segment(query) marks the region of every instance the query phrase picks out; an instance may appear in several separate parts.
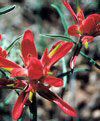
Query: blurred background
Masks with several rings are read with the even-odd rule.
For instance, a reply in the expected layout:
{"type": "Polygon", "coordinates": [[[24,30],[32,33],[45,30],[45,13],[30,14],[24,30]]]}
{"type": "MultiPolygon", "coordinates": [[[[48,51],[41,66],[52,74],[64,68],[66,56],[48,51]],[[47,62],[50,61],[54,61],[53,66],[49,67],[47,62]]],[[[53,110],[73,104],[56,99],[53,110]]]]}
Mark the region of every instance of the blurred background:
{"type": "MultiPolygon", "coordinates": [[[[6,14],[2,15],[0,15],[0,33],[3,34],[3,39],[0,43],[0,44],[3,48],[7,48],[11,42],[13,42],[15,39],[23,34],[25,30],[30,29],[33,31],[35,37],[35,41],[39,55],[40,58],[43,53],[46,47],[50,48],[58,39],[52,39],[39,35],[42,34],[57,34],[64,35],[65,31],[61,21],[61,19],[58,13],[55,8],[50,5],[52,4],[57,5],[61,10],[66,19],[68,26],[72,25],[73,24],[73,20],[70,14],[66,8],[62,4],[61,0],[0,0],[0,7],[6,6],[9,5],[16,5],[16,8],[12,11],[6,14]]],[[[79,68],[86,68],[90,70],[89,72],[82,72],[76,73],[75,72],[74,77],[70,76],[67,77],[67,83],[65,92],[63,96],[63,99],[68,102],[74,107],[75,107],[78,112],[79,117],[77,118],[73,118],[66,115],[55,105],[37,95],[38,99],[37,101],[38,111],[38,121],[100,121],[100,77],[99,79],[100,71],[96,67],[92,65],[85,59],[80,55],[79,54],[76,67],[79,68]]],[[[14,91],[10,90],[0,89],[0,121],[12,121],[11,115],[11,111],[15,102],[17,98],[17,95],[14,91]]],[[[100,1],[98,0],[79,0],[80,5],[84,11],[85,17],[86,17],[90,14],[96,13],[100,13],[100,1]]],[[[96,37],[94,43],[89,44],[89,48],[87,49],[82,49],[85,53],[86,54],[100,64],[100,47],[99,49],[100,40],[99,42],[100,36],[96,37]]],[[[12,48],[11,53],[9,56],[10,59],[18,63],[23,64],[21,59],[20,58],[20,42],[21,41],[17,42],[13,49],[12,48]]],[[[62,61],[63,63],[62,59],[60,62],[55,65],[52,69],[56,73],[61,73],[62,71],[62,61]]],[[[31,120],[29,118],[30,114],[29,113],[29,109],[26,107],[24,114],[24,116],[18,121],[27,121],[31,120]]],[[[52,87],[53,92],[54,92],[61,96],[61,95],[63,91],[63,87],[59,88],[54,88],[52,87]]],[[[67,56],[66,57],[65,62],[69,70],[69,61],[71,57],[71,53],[67,56]]],[[[73,9],[76,11],[75,0],[69,0],[70,3],[73,9]]],[[[73,37],[72,39],[73,39],[77,40],[78,39],[73,37]]]]}

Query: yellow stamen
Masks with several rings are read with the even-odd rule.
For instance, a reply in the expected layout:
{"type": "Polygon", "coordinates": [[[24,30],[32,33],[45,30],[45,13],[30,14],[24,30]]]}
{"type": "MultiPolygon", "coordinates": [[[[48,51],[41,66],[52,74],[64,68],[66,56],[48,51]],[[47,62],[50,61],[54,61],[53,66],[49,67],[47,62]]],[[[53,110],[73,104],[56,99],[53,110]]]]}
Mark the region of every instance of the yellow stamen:
{"type": "Polygon", "coordinates": [[[32,93],[30,90],[29,97],[30,102],[32,102],[33,95],[33,91],[32,93]]]}
{"type": "Polygon", "coordinates": [[[12,68],[3,68],[8,71],[12,71],[14,69],[12,68]]]}
{"type": "Polygon", "coordinates": [[[48,72],[48,75],[53,75],[53,72],[48,72]]]}
{"type": "Polygon", "coordinates": [[[83,32],[79,30],[76,32],[81,35],[83,34],[83,32]]]}
{"type": "Polygon", "coordinates": [[[51,58],[57,51],[61,46],[61,44],[58,45],[50,52],[48,56],[51,58]]]}
{"type": "Polygon", "coordinates": [[[77,13],[81,11],[81,9],[79,5],[77,8],[77,13]]]}
{"type": "Polygon", "coordinates": [[[84,44],[84,45],[87,50],[88,46],[88,44],[87,40],[84,44]]]}
{"type": "Polygon", "coordinates": [[[14,87],[14,84],[8,84],[7,87],[14,87]]]}

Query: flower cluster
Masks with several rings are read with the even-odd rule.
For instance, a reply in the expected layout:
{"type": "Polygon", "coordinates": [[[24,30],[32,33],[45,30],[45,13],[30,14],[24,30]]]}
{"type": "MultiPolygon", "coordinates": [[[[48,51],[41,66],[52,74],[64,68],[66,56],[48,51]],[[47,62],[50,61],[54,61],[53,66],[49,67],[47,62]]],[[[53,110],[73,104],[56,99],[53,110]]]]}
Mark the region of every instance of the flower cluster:
{"type": "MultiPolygon", "coordinates": [[[[78,41],[74,43],[72,42],[63,41],[61,40],[55,43],[50,50],[50,51],[46,48],[40,60],[38,57],[38,54],[34,39],[34,36],[31,30],[26,30],[23,37],[21,44],[21,58],[23,62],[23,66],[20,65],[8,59],[8,52],[1,47],[0,48],[0,71],[6,71],[10,73],[10,74],[9,78],[5,76],[4,78],[0,78],[0,88],[4,88],[16,90],[18,89],[19,92],[17,101],[16,102],[12,111],[12,117],[14,120],[18,120],[22,115],[25,106],[30,106],[33,101],[33,95],[37,93],[44,98],[56,104],[64,113],[74,117],[77,117],[77,113],[75,109],[74,109],[66,102],[61,99],[57,94],[53,93],[50,89],[52,87],[62,87],[63,85],[63,81],[61,78],[57,78],[53,72],[51,71],[51,67],[72,50],[74,44],[75,44],[74,52],[70,62],[71,71],[72,73],[75,66],[77,58],[80,52],[83,45],[87,48],[88,46],[88,42],[93,42],[94,38],[95,37],[99,35],[100,35],[100,14],[93,14],[89,15],[86,19],[84,16],[83,10],[78,6],[77,11],[77,13],[75,13],[70,5],[67,0],[62,0],[63,5],[68,9],[72,16],[74,20],[75,24],[70,26],[68,29],[68,34],[72,36],[78,37],[78,41]]],[[[2,36],[0,33],[0,40],[2,40],[2,36]]],[[[8,9],[14,9],[15,6],[12,7],[8,9]]],[[[6,9],[5,13],[10,10],[6,9]]]]}
{"type": "Polygon", "coordinates": [[[46,49],[41,59],[39,61],[38,56],[34,41],[34,37],[31,31],[30,30],[26,30],[21,45],[21,50],[22,54],[21,56],[24,63],[24,67],[21,66],[7,59],[6,54],[6,49],[4,52],[1,48],[0,61],[0,68],[3,68],[7,70],[11,73],[11,77],[13,78],[17,78],[17,80],[15,81],[8,79],[0,79],[0,87],[14,89],[20,89],[21,91],[17,100],[15,104],[13,109],[12,114],[13,119],[19,119],[22,114],[24,107],[29,101],[32,102],[32,95],[36,92],[43,97],[47,99],[52,102],[56,103],[63,111],[65,113],[70,115],[71,116],[77,116],[77,114],[75,110],[68,104],[65,102],[58,96],[48,89],[52,86],[57,87],[63,86],[63,80],[59,78],[54,77],[53,74],[50,69],[53,65],[69,52],[72,48],[73,47],[73,43],[72,42],[68,42],[60,41],[58,42],[54,45],[53,46],[49,52],[48,49],[46,49]],[[5,51],[5,54],[2,53],[4,53],[5,51]]]}
{"type": "Polygon", "coordinates": [[[68,2],[68,0],[63,0],[63,3],[67,9],[68,9],[72,16],[75,22],[75,24],[69,27],[68,30],[69,35],[78,37],[79,39],[79,41],[77,45],[76,46],[75,52],[72,58],[70,63],[70,67],[73,69],[76,63],[77,57],[80,52],[82,45],[78,45],[82,43],[84,45],[85,45],[86,48],[88,48],[88,42],[93,42],[94,38],[95,37],[99,35],[100,35],[100,14],[93,14],[89,15],[86,19],[83,12],[83,11],[80,7],[79,5],[77,8],[77,13],[76,15],[72,8],[68,2]]]}

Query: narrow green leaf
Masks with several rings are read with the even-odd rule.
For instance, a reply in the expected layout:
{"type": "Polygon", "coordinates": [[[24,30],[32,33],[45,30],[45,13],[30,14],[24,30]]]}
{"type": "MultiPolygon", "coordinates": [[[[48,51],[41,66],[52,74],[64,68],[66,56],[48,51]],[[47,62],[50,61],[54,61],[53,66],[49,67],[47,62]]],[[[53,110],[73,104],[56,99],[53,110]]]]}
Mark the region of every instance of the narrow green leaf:
{"type": "MultiPolygon", "coordinates": [[[[63,73],[67,72],[66,61],[64,56],[62,59],[62,63],[63,73]]],[[[63,77],[64,85],[64,86],[62,87],[67,88],[67,75],[63,77]]]]}
{"type": "MultiPolygon", "coordinates": [[[[73,72],[76,73],[85,72],[90,71],[90,69],[78,68],[76,68],[76,70],[75,68],[73,72]]],[[[72,73],[71,69],[70,71],[65,72],[58,75],[56,76],[59,78],[69,75],[73,74],[72,73]]]]}
{"type": "Polygon", "coordinates": [[[56,35],[52,34],[40,34],[40,36],[47,37],[47,38],[60,39],[66,41],[75,43],[75,41],[68,37],[63,35],[55,34],[56,35]]]}
{"type": "Polygon", "coordinates": [[[62,12],[57,5],[51,4],[52,7],[56,9],[56,10],[60,16],[62,24],[65,30],[66,35],[68,35],[67,29],[68,31],[68,25],[66,20],[65,17],[62,12]]]}
{"type": "Polygon", "coordinates": [[[95,61],[84,53],[85,52],[80,51],[80,54],[84,57],[97,68],[100,69],[100,65],[97,63],[95,62],[97,61],[95,61]]]}
{"type": "Polygon", "coordinates": [[[77,68],[73,71],[76,73],[81,72],[89,72],[90,70],[91,69],[83,68],[77,68]]]}
{"type": "Polygon", "coordinates": [[[6,72],[5,69],[1,68],[0,71],[0,78],[5,77],[5,78],[9,78],[9,76],[6,72]]]}
{"type": "Polygon", "coordinates": [[[0,15],[5,14],[11,11],[15,8],[15,5],[8,5],[10,6],[5,6],[1,8],[0,9],[0,15]]]}
{"type": "Polygon", "coordinates": [[[22,36],[23,35],[20,36],[11,43],[6,49],[8,52],[9,54],[10,52],[13,47],[18,41],[22,36]]]}

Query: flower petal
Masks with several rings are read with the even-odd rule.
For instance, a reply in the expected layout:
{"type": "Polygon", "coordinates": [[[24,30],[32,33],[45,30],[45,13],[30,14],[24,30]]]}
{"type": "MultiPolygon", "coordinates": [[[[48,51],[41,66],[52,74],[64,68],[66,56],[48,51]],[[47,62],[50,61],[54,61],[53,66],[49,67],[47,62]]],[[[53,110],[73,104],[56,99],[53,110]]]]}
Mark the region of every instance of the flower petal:
{"type": "Polygon", "coordinates": [[[73,36],[80,37],[80,33],[81,33],[79,30],[78,25],[73,25],[69,27],[68,30],[69,35],[73,36]]]}
{"type": "Polygon", "coordinates": [[[23,112],[24,105],[25,105],[28,99],[28,96],[29,94],[25,92],[22,92],[19,96],[15,104],[12,112],[12,116],[14,120],[18,120],[21,116],[23,112]]]}
{"type": "Polygon", "coordinates": [[[27,83],[24,81],[22,80],[16,80],[14,84],[14,88],[20,88],[18,89],[22,88],[20,89],[24,88],[23,89],[27,86],[27,83]]]}
{"type": "Polygon", "coordinates": [[[0,42],[2,39],[2,34],[0,34],[0,42]]]}
{"type": "Polygon", "coordinates": [[[83,11],[80,7],[78,7],[78,11],[77,16],[79,24],[81,24],[84,19],[85,19],[83,11]]]}
{"type": "MultiPolygon", "coordinates": [[[[48,69],[49,68],[58,61],[64,56],[72,49],[73,45],[73,43],[71,42],[61,42],[61,46],[53,56],[52,56],[48,65],[48,69]]],[[[59,42],[59,44],[60,44],[60,43],[59,42]]]]}
{"type": "Polygon", "coordinates": [[[46,65],[49,63],[50,59],[48,55],[48,48],[46,48],[45,53],[44,51],[43,55],[41,59],[41,61],[44,67],[46,65]]]}
{"type": "Polygon", "coordinates": [[[22,67],[17,64],[7,59],[0,56],[0,67],[3,68],[20,68],[22,67]]]}
{"type": "Polygon", "coordinates": [[[11,76],[14,77],[23,77],[26,76],[24,77],[28,76],[28,70],[25,68],[14,68],[11,72],[11,76]]]}
{"type": "MultiPolygon", "coordinates": [[[[95,28],[98,23],[99,25],[100,21],[100,14],[92,14],[90,15],[83,21],[81,27],[80,25],[80,29],[83,29],[84,34],[88,34],[89,35],[93,34],[96,28],[95,28]]],[[[99,29],[99,31],[100,31],[100,30],[99,29]]]]}
{"type": "Polygon", "coordinates": [[[69,11],[72,15],[75,22],[77,22],[77,17],[75,13],[72,8],[68,2],[68,0],[63,0],[63,3],[65,6],[69,11]]]}
{"type": "Polygon", "coordinates": [[[64,113],[74,117],[77,117],[77,112],[67,103],[62,100],[59,96],[55,94],[46,87],[42,85],[38,84],[38,91],[37,91],[39,95],[48,100],[52,102],[53,102],[59,106],[60,109],[61,107],[61,109],[64,113]]]}
{"type": "Polygon", "coordinates": [[[59,87],[63,86],[63,80],[62,79],[51,76],[47,76],[44,80],[44,83],[46,83],[52,86],[59,87]]]}
{"type": "Polygon", "coordinates": [[[29,30],[25,31],[25,32],[21,45],[22,54],[24,62],[28,67],[29,61],[29,57],[36,57],[37,59],[38,56],[35,45],[34,41],[34,37],[32,31],[30,30],[29,30]]]}
{"type": "Polygon", "coordinates": [[[28,73],[30,78],[33,79],[37,79],[41,78],[41,77],[43,74],[43,67],[41,63],[37,58],[34,57],[30,59],[30,63],[28,69],[28,73]]]}
{"type": "Polygon", "coordinates": [[[89,42],[93,42],[94,38],[93,36],[85,36],[82,38],[82,42],[84,45],[86,41],[89,42]]]}
{"type": "Polygon", "coordinates": [[[6,58],[6,57],[8,54],[8,52],[1,47],[0,48],[0,56],[6,58]]]}

